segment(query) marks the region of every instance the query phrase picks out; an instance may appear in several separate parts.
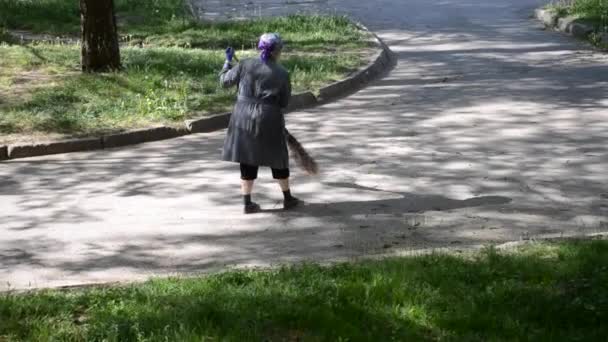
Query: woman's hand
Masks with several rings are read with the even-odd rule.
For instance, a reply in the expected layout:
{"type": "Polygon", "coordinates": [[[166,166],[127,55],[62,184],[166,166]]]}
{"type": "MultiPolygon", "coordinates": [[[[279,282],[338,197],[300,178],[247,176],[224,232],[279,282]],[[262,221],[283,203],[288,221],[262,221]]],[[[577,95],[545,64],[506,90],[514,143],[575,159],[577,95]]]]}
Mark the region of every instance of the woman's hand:
{"type": "Polygon", "coordinates": [[[226,61],[231,62],[232,62],[233,59],[235,55],[235,51],[234,48],[230,47],[228,47],[225,52],[226,56],[226,61]]]}
{"type": "Polygon", "coordinates": [[[225,65],[224,63],[223,70],[228,70],[232,69],[232,62],[234,58],[235,60],[235,51],[232,47],[228,47],[225,52],[226,58],[225,65]]]}

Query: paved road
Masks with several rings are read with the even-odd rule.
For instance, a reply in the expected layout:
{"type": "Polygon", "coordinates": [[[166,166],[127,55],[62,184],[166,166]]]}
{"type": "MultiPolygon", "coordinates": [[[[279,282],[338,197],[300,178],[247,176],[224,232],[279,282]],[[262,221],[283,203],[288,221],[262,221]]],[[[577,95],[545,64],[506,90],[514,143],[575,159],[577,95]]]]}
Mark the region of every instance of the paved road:
{"type": "MultiPolygon", "coordinates": [[[[534,236],[585,234],[608,231],[608,188],[607,175],[608,103],[607,58],[560,34],[544,31],[528,16],[539,1],[525,0],[383,0],[370,3],[341,0],[322,4],[361,19],[384,38],[398,56],[398,66],[386,77],[354,95],[330,105],[289,115],[288,126],[319,158],[324,174],[315,180],[296,173],[294,192],[310,204],[293,214],[273,211],[245,218],[241,213],[236,166],[217,161],[224,133],[193,136],[126,149],[0,162],[0,286],[21,288],[136,279],[144,279],[150,275],[215,270],[231,265],[265,265],[280,262],[350,258],[379,252],[506,242],[534,236]]],[[[268,209],[277,208],[281,194],[265,171],[255,199],[268,209]]]]}

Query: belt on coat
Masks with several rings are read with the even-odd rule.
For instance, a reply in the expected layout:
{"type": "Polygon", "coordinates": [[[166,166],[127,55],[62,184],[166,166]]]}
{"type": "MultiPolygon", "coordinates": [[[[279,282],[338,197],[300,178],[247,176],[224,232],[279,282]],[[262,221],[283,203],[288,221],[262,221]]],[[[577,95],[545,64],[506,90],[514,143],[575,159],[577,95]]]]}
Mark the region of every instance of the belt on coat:
{"type": "Polygon", "coordinates": [[[242,102],[258,104],[272,106],[279,107],[281,106],[274,101],[256,98],[247,96],[240,95],[236,98],[238,102],[242,102]]]}

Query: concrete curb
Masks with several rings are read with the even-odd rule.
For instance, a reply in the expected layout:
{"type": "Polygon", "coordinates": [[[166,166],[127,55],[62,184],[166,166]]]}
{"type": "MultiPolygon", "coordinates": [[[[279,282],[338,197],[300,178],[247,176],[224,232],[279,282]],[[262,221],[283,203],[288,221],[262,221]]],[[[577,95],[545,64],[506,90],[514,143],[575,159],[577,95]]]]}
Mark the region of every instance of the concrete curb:
{"type": "Polygon", "coordinates": [[[536,9],[535,12],[535,17],[542,22],[547,27],[556,27],[558,18],[557,14],[552,11],[544,9],[536,9]]]}
{"type": "Polygon", "coordinates": [[[587,39],[591,33],[595,32],[595,26],[580,19],[574,16],[560,17],[552,11],[547,9],[535,9],[535,17],[543,23],[548,28],[565,33],[580,39],[587,39]]]}
{"type": "Polygon", "coordinates": [[[0,146],[0,160],[4,160],[8,159],[8,147],[6,146],[0,146]]]}
{"type": "Polygon", "coordinates": [[[309,91],[293,95],[290,99],[290,102],[288,108],[288,112],[311,107],[317,105],[317,99],[313,93],[309,91]]]}
{"type": "MultiPolygon", "coordinates": [[[[227,128],[230,120],[231,112],[204,118],[184,121],[185,128],[164,127],[165,126],[114,134],[100,137],[44,143],[11,145],[7,146],[0,146],[0,160],[23,158],[46,155],[95,150],[128,146],[142,143],[169,139],[196,133],[209,133],[227,128]]],[[[299,110],[312,107],[330,102],[349,95],[361,89],[369,82],[379,77],[392,68],[395,61],[393,53],[389,48],[380,38],[361,23],[355,22],[356,26],[372,35],[372,42],[379,50],[367,66],[344,79],[331,84],[320,89],[318,98],[310,91],[292,95],[287,112],[299,110]]]]}
{"type": "Polygon", "coordinates": [[[98,138],[90,138],[84,139],[70,140],[46,143],[31,144],[9,145],[8,148],[8,158],[11,159],[23,158],[35,156],[57,154],[81,151],[97,150],[103,148],[102,139],[98,138]]]}
{"type": "Polygon", "coordinates": [[[367,32],[372,35],[372,42],[379,50],[374,56],[371,62],[364,68],[356,72],[346,79],[339,81],[322,88],[319,92],[319,103],[326,103],[351,94],[363,88],[364,85],[379,77],[392,68],[395,62],[395,57],[390,49],[379,37],[360,22],[355,22],[355,25],[360,29],[367,32]]]}
{"type": "Polygon", "coordinates": [[[154,141],[164,140],[183,136],[190,133],[184,128],[176,128],[163,126],[152,128],[132,131],[105,136],[101,138],[102,142],[102,148],[114,148],[154,141]]]}
{"type": "Polygon", "coordinates": [[[185,123],[187,130],[191,133],[207,133],[222,129],[227,128],[230,120],[231,113],[225,113],[206,118],[191,120],[187,120],[185,123]]]}
{"type": "Polygon", "coordinates": [[[366,68],[355,73],[350,77],[344,80],[339,81],[321,89],[319,92],[318,102],[325,103],[351,94],[361,89],[366,84],[382,75],[392,64],[392,60],[388,48],[384,49],[375,55],[372,63],[366,68]]]}

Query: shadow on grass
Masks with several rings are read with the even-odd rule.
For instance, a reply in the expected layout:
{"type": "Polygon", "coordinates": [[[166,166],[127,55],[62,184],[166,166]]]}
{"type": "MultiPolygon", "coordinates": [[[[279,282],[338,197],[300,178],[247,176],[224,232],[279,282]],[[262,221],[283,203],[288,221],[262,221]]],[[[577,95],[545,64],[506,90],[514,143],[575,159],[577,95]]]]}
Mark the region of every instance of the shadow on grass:
{"type": "Polygon", "coordinates": [[[192,340],[204,338],[233,340],[286,341],[300,340],[367,341],[456,339],[461,340],[601,340],[608,332],[603,322],[608,318],[608,243],[604,241],[573,241],[554,244],[531,245],[517,251],[501,252],[490,249],[471,255],[435,254],[324,267],[308,264],[271,271],[235,271],[202,278],[162,280],[154,280],[141,285],[67,292],[44,292],[22,295],[8,295],[0,298],[0,336],[35,340],[43,337],[133,341],[144,338],[154,341],[165,339],[192,340]]]}

